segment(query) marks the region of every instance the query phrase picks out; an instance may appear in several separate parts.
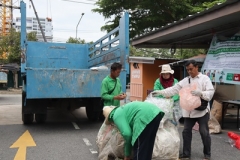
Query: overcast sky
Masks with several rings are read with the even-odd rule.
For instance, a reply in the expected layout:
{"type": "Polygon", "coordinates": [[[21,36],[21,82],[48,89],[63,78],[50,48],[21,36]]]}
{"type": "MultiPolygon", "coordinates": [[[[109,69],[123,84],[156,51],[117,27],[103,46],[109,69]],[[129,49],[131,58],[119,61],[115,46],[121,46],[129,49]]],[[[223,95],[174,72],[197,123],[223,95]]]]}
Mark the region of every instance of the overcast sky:
{"type": "MultiPolygon", "coordinates": [[[[95,0],[39,0],[33,0],[34,5],[36,9],[37,13],[40,18],[44,18],[48,17],[52,18],[53,32],[53,41],[58,42],[65,42],[70,36],[76,38],[76,27],[81,17],[82,13],[84,14],[78,26],[77,37],[83,39],[84,39],[88,42],[92,41],[94,42],[106,34],[106,32],[102,32],[100,29],[105,23],[104,17],[98,13],[94,13],[91,11],[93,8],[97,8],[97,6],[93,4],[97,1],[95,0]],[[78,2],[82,3],[74,3],[70,1],[78,2]],[[83,4],[88,3],[90,4],[83,4]]],[[[27,8],[27,17],[35,17],[34,11],[32,6],[29,0],[23,0],[26,4],[27,8]]],[[[13,12],[13,18],[20,17],[20,11],[16,9],[13,12]]],[[[21,0],[13,0],[14,6],[18,6],[21,0]]]]}

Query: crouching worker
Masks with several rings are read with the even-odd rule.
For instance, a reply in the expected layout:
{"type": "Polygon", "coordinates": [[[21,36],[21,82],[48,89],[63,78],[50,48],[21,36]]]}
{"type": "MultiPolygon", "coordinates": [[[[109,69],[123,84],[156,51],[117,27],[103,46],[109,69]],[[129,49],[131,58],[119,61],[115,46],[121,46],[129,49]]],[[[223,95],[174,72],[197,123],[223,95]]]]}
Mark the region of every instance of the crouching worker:
{"type": "Polygon", "coordinates": [[[132,146],[133,148],[134,155],[134,160],[151,160],[154,144],[155,139],[161,119],[163,118],[164,114],[157,106],[148,102],[141,102],[135,101],[119,107],[109,106],[105,106],[103,109],[103,113],[105,117],[105,123],[108,124],[114,123],[119,130],[124,139],[124,160],[130,160],[130,156],[132,151],[132,146]]]}

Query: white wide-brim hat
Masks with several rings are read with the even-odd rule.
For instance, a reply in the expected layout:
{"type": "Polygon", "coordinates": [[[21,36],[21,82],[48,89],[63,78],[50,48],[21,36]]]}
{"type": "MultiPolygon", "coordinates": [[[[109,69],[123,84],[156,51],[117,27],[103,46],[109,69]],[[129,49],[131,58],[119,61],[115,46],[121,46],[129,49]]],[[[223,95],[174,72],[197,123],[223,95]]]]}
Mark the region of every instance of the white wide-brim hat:
{"type": "Polygon", "coordinates": [[[162,65],[161,75],[163,73],[167,73],[174,74],[174,70],[171,69],[170,65],[166,64],[164,65],[162,65]]]}
{"type": "Polygon", "coordinates": [[[110,115],[111,111],[117,106],[104,106],[103,110],[103,114],[105,118],[105,124],[107,124],[107,125],[112,123],[108,121],[109,113],[110,115]]]}

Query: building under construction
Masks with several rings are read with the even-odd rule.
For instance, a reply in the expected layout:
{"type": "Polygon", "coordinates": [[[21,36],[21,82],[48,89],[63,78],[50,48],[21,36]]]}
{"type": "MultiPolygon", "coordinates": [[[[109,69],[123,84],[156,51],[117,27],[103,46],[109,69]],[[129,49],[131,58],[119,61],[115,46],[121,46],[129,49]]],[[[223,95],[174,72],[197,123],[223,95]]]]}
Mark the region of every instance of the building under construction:
{"type": "Polygon", "coordinates": [[[0,0],[0,6],[1,4],[0,9],[0,35],[3,36],[9,34],[9,32],[12,26],[12,18],[13,20],[12,11],[12,7],[5,7],[8,6],[12,6],[12,0],[0,0]]]}

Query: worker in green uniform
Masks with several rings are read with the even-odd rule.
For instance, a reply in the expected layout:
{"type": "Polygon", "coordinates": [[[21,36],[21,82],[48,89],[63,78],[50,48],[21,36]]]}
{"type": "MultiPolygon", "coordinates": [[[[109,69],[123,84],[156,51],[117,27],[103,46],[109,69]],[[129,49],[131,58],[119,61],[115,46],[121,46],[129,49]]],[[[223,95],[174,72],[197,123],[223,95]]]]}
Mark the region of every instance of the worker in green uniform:
{"type": "MultiPolygon", "coordinates": [[[[167,88],[170,87],[174,86],[177,82],[178,84],[178,80],[174,78],[173,73],[174,75],[174,70],[171,69],[170,65],[166,64],[164,65],[162,65],[162,69],[160,75],[161,76],[157,79],[156,80],[154,84],[154,90],[162,90],[167,88]]],[[[179,100],[179,95],[177,94],[171,97],[172,99],[173,97],[174,102],[180,101],[179,100]]],[[[162,98],[164,96],[160,95],[158,97],[162,98]]],[[[168,98],[167,96],[166,98],[168,98]]]]}
{"type": "Polygon", "coordinates": [[[148,102],[144,102],[134,101],[119,107],[111,106],[105,106],[103,109],[103,113],[105,117],[105,123],[108,124],[114,123],[117,127],[121,133],[125,141],[124,146],[124,160],[130,160],[131,151],[133,146],[134,160],[151,160],[156,135],[160,122],[164,115],[164,113],[157,106],[153,104],[148,102]]]}
{"type": "Polygon", "coordinates": [[[119,63],[116,62],[112,64],[111,67],[110,75],[106,76],[102,81],[101,88],[101,97],[104,102],[104,106],[109,106],[111,105],[116,106],[120,106],[120,100],[122,100],[126,98],[126,94],[122,92],[122,88],[121,83],[119,78],[118,78],[121,72],[122,67],[123,66],[119,63]]]}

